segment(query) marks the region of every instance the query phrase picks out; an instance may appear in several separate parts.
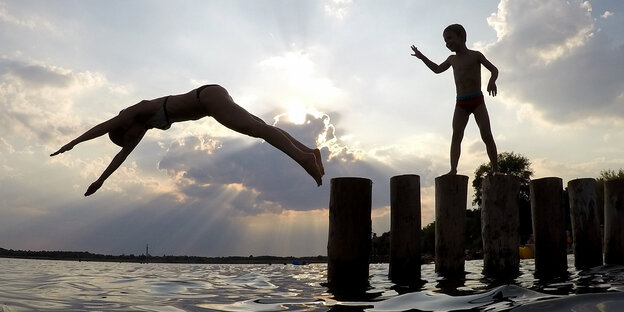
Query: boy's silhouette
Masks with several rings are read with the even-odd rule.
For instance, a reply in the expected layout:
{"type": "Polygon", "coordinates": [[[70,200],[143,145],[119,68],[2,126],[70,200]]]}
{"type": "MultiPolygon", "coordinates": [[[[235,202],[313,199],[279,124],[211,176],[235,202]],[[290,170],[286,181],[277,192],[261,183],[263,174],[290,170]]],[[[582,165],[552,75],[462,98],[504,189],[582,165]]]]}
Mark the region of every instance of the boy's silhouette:
{"type": "Polygon", "coordinates": [[[456,174],[458,162],[461,152],[461,143],[470,114],[474,114],[475,120],[479,128],[481,136],[486,146],[487,153],[492,165],[494,174],[498,172],[497,155],[497,149],[491,131],[489,118],[481,88],[481,64],[492,73],[487,86],[488,93],[492,96],[496,96],[497,90],[495,82],[498,76],[498,70],[481,52],[468,49],[466,45],[466,32],[463,26],[456,23],[447,27],[442,34],[447,48],[455,54],[448,57],[445,61],[438,65],[427,58],[413,44],[411,48],[414,56],[420,59],[435,73],[442,73],[452,66],[457,94],[457,99],[452,123],[453,131],[450,153],[451,168],[448,174],[456,174]]]}

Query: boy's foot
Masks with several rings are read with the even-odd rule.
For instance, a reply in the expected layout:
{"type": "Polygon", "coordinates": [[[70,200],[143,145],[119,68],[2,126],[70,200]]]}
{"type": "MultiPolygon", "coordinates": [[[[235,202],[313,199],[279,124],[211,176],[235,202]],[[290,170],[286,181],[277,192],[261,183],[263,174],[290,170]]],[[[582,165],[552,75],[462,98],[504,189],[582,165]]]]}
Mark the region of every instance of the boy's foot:
{"type": "Polygon", "coordinates": [[[452,169],[447,173],[444,175],[457,175],[457,170],[455,169],[452,169]]]}

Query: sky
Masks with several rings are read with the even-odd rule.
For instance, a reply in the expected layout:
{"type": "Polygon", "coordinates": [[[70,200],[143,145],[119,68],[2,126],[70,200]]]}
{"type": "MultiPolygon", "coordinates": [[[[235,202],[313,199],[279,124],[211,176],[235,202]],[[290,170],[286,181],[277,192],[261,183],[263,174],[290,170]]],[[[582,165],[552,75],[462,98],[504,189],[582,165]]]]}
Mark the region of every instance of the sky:
{"type": "MultiPolygon", "coordinates": [[[[326,255],[330,180],[337,177],[364,177],[373,180],[371,219],[374,233],[381,234],[390,230],[389,179],[400,174],[420,175],[422,226],[434,221],[434,179],[449,171],[449,150],[455,93],[451,69],[437,76],[411,54],[410,45],[415,45],[434,62],[441,63],[452,53],[445,48],[441,33],[448,24],[461,23],[467,30],[467,47],[481,51],[499,70],[497,97],[485,96],[498,152],[514,152],[530,159],[535,178],[559,176],[565,184],[575,178],[598,177],[601,170],[624,168],[624,2],[617,0],[542,0],[424,1],[277,0],[163,1],[152,0],[70,1],[0,1],[0,226],[0,248],[27,250],[67,250],[111,254],[143,254],[147,243],[152,255],[242,256],[253,255],[302,256],[326,255]],[[119,111],[142,100],[187,92],[208,82],[223,85],[239,105],[310,146],[321,148],[326,172],[321,188],[296,163],[266,142],[231,131],[210,118],[174,124],[168,131],[151,130],[126,161],[93,196],[82,196],[120,149],[105,136],[80,144],[67,153],[52,158],[48,155],[93,126],[116,115],[119,111]]],[[[458,171],[472,180],[477,166],[489,162],[475,122],[471,117],[465,133],[458,171]]],[[[472,209],[473,190],[469,187],[468,209],[472,209]]],[[[489,72],[483,69],[483,84],[489,79],[489,72]]]]}

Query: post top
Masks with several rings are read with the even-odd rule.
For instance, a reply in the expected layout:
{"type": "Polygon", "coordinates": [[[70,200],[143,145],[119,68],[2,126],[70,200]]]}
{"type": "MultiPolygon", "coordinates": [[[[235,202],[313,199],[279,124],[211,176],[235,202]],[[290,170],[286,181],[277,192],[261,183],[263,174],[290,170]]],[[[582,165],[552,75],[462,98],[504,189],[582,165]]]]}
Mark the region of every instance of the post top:
{"type": "Polygon", "coordinates": [[[596,179],[592,178],[575,178],[577,179],[573,179],[569,181],[568,180],[568,185],[575,183],[590,182],[596,182],[596,179]]]}
{"type": "Polygon", "coordinates": [[[491,174],[484,177],[484,180],[519,180],[520,178],[518,176],[510,174],[495,174],[493,175],[491,174]]]}
{"type": "Polygon", "coordinates": [[[468,178],[468,176],[456,174],[457,175],[448,174],[444,174],[446,175],[442,175],[435,178],[436,181],[441,180],[439,181],[458,180],[462,181],[465,180],[467,184],[468,178]]]}
{"type": "Polygon", "coordinates": [[[420,178],[420,176],[416,174],[404,174],[400,175],[397,175],[390,178],[393,179],[398,178],[396,179],[405,178],[420,178]]]}
{"type": "Polygon", "coordinates": [[[562,179],[558,177],[544,177],[540,178],[530,180],[532,181],[546,181],[553,180],[553,181],[555,180],[562,181],[562,179]]]}
{"type": "Polygon", "coordinates": [[[614,178],[616,179],[611,179],[605,180],[605,185],[607,185],[607,184],[611,186],[614,185],[624,185],[624,178],[614,178]]]}
{"type": "Polygon", "coordinates": [[[358,177],[336,177],[331,179],[330,178],[330,183],[339,182],[343,183],[350,182],[367,182],[372,183],[372,180],[368,178],[358,177]]]}

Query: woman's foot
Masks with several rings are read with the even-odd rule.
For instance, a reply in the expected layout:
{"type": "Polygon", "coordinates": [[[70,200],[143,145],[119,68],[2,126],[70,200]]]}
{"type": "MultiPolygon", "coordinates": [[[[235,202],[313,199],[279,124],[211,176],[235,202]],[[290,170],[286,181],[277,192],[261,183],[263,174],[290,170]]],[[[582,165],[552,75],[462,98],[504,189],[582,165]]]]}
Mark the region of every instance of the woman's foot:
{"type": "Polygon", "coordinates": [[[322,161],[322,157],[320,153],[320,151],[317,147],[317,149],[313,149],[315,150],[313,151],[316,159],[316,163],[317,165],[320,169],[321,175],[323,175],[325,174],[324,167],[322,161]]]}
{"type": "Polygon", "coordinates": [[[301,165],[306,171],[309,175],[313,177],[316,182],[318,186],[322,185],[322,177],[324,174],[322,168],[322,163],[319,167],[317,157],[314,155],[317,153],[306,153],[304,157],[305,157],[301,165]]]}

